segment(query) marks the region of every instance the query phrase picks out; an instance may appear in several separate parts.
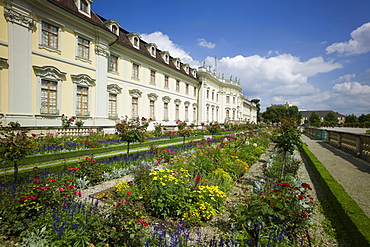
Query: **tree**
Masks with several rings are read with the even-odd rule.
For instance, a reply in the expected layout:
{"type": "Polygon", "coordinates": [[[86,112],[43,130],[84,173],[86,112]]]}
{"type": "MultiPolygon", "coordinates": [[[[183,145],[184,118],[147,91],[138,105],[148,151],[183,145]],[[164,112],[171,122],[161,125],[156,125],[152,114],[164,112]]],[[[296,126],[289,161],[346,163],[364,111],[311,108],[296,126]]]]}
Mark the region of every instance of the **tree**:
{"type": "Polygon", "coordinates": [[[259,104],[260,100],[261,99],[252,99],[251,102],[255,103],[257,108],[257,122],[260,122],[260,102],[259,104]]]}
{"type": "Polygon", "coordinates": [[[370,121],[370,114],[365,114],[367,115],[363,114],[358,118],[358,120],[361,124],[362,123],[369,121],[370,121]]]}
{"type": "Polygon", "coordinates": [[[122,120],[120,123],[116,124],[116,133],[120,138],[123,141],[127,142],[127,156],[129,153],[129,149],[130,143],[139,142],[140,142],[144,141],[144,136],[147,128],[149,124],[149,121],[145,118],[144,117],[140,120],[139,118],[135,118],[130,120],[126,117],[126,119],[122,120]]]}
{"type": "Polygon", "coordinates": [[[20,161],[26,157],[28,152],[34,148],[33,143],[31,137],[27,136],[26,131],[20,130],[16,130],[20,125],[16,128],[12,127],[1,127],[0,134],[0,162],[7,164],[11,163],[14,168],[14,182],[17,183],[18,181],[18,166],[20,161]]]}
{"type": "Polygon", "coordinates": [[[281,127],[282,128],[278,129],[279,134],[276,141],[276,147],[280,150],[282,151],[282,155],[283,155],[281,172],[280,177],[283,177],[284,171],[287,161],[287,156],[288,154],[292,155],[295,149],[301,145],[302,145],[302,142],[300,138],[300,133],[297,129],[297,125],[294,118],[290,117],[286,117],[286,118],[281,119],[281,127]]]}
{"type": "Polygon", "coordinates": [[[262,115],[264,119],[265,122],[269,122],[276,123],[280,122],[287,114],[287,109],[283,106],[276,107],[272,106],[268,107],[267,107],[265,112],[262,115]]]}
{"type": "Polygon", "coordinates": [[[297,123],[300,123],[302,118],[302,114],[299,110],[297,106],[289,106],[286,111],[288,117],[292,117],[297,123]]]}
{"type": "Polygon", "coordinates": [[[324,118],[324,121],[331,122],[337,122],[338,120],[338,119],[334,112],[330,111],[324,118]]]}
{"type": "Polygon", "coordinates": [[[357,118],[356,115],[352,114],[351,115],[347,115],[345,118],[345,123],[355,123],[357,122],[357,118]]]}
{"type": "Polygon", "coordinates": [[[313,111],[310,117],[309,116],[309,121],[311,126],[320,126],[320,117],[316,111],[313,111]]]}

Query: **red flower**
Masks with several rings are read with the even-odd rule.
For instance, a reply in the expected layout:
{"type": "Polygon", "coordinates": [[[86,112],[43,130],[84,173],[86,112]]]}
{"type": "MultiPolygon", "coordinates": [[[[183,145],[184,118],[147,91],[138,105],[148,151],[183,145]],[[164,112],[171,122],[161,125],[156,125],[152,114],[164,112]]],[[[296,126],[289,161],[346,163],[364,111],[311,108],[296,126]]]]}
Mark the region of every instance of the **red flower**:
{"type": "Polygon", "coordinates": [[[127,192],[127,195],[131,195],[132,193],[131,192],[127,192]]]}
{"type": "Polygon", "coordinates": [[[312,190],[311,186],[310,185],[306,183],[302,183],[302,187],[305,188],[309,188],[307,189],[312,190]]]}
{"type": "Polygon", "coordinates": [[[299,200],[303,200],[304,198],[304,196],[303,195],[299,195],[298,198],[299,200]]]}
{"type": "Polygon", "coordinates": [[[282,182],[284,180],[282,179],[278,179],[278,182],[282,182]]]}
{"type": "Polygon", "coordinates": [[[307,218],[308,216],[308,215],[304,213],[301,215],[303,218],[307,218]]]}
{"type": "Polygon", "coordinates": [[[275,208],[277,207],[274,205],[269,206],[274,209],[275,208]]]}
{"type": "Polygon", "coordinates": [[[55,182],[57,180],[49,178],[48,181],[53,182],[55,182]]]}
{"type": "Polygon", "coordinates": [[[59,188],[60,193],[61,192],[64,192],[64,188],[59,188]]]}
{"type": "Polygon", "coordinates": [[[196,177],[195,184],[197,186],[201,178],[199,175],[196,177]]]}
{"type": "Polygon", "coordinates": [[[85,157],[86,160],[91,159],[89,157],[85,157]]]}
{"type": "Polygon", "coordinates": [[[123,204],[124,203],[128,203],[128,201],[124,199],[122,199],[123,204]]]}

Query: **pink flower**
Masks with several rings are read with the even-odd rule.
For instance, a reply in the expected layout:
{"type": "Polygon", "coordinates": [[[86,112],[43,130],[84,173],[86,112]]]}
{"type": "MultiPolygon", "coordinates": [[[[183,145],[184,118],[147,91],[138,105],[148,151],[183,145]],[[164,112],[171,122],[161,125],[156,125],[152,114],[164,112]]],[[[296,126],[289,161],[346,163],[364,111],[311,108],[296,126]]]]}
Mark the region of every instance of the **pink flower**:
{"type": "Polygon", "coordinates": [[[60,193],[61,192],[64,192],[65,191],[64,188],[59,188],[60,193]]]}
{"type": "Polygon", "coordinates": [[[72,167],[74,168],[70,168],[67,170],[71,171],[75,171],[79,169],[78,167],[72,167]]]}
{"type": "Polygon", "coordinates": [[[57,180],[49,178],[48,181],[53,182],[55,182],[57,180]]]}
{"type": "Polygon", "coordinates": [[[123,204],[124,203],[128,203],[128,201],[124,199],[122,199],[123,204]]]}
{"type": "Polygon", "coordinates": [[[131,192],[127,192],[127,195],[131,195],[132,193],[131,192]]]}
{"type": "Polygon", "coordinates": [[[86,160],[91,159],[89,157],[85,157],[86,160]]]}

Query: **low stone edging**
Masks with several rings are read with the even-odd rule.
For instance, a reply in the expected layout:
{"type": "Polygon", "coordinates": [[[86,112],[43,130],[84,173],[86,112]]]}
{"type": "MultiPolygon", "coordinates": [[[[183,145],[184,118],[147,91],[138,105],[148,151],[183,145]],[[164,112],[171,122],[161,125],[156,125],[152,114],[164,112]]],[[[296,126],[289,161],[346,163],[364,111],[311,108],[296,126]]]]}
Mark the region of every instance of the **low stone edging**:
{"type": "Polygon", "coordinates": [[[339,216],[351,237],[358,246],[370,246],[370,220],[363,211],[358,205],[347,193],[344,189],[332,176],[323,165],[304,144],[300,149],[301,155],[307,163],[311,166],[318,177],[320,183],[328,195],[330,201],[338,213],[339,216]]]}

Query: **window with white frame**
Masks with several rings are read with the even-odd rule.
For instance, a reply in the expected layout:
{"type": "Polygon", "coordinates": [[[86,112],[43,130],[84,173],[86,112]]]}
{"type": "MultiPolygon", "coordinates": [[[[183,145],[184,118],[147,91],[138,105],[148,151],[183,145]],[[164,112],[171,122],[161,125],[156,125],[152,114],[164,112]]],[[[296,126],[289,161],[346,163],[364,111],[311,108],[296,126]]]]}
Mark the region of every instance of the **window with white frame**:
{"type": "Polygon", "coordinates": [[[155,119],[155,102],[154,100],[150,100],[149,107],[149,112],[150,110],[149,115],[149,117],[153,119],[155,119]]]}
{"type": "Polygon", "coordinates": [[[220,101],[219,100],[219,94],[217,92],[216,97],[216,102],[220,101]]]}
{"type": "Polygon", "coordinates": [[[206,109],[206,119],[208,123],[209,121],[209,106],[207,106],[206,109]]]}
{"type": "Polygon", "coordinates": [[[178,80],[176,80],[176,92],[180,92],[180,81],[178,80]]]}
{"type": "Polygon", "coordinates": [[[42,45],[53,49],[58,49],[58,36],[59,28],[55,26],[43,21],[42,24],[42,45]]]}
{"type": "Polygon", "coordinates": [[[209,89],[207,89],[206,96],[208,100],[209,98],[209,89]]]}
{"type": "Polygon", "coordinates": [[[189,121],[189,117],[188,114],[189,116],[188,110],[189,112],[189,108],[186,104],[185,109],[185,121],[189,121]]]}
{"type": "Polygon", "coordinates": [[[114,55],[110,55],[109,58],[109,71],[112,72],[118,72],[118,57],[114,55]]]}
{"type": "Polygon", "coordinates": [[[189,84],[186,84],[185,87],[185,94],[188,95],[189,95],[189,84]]]}
{"type": "Polygon", "coordinates": [[[109,93],[109,107],[108,116],[111,117],[118,117],[117,110],[117,94],[115,94],[109,93]]]}
{"type": "Polygon", "coordinates": [[[168,115],[168,103],[166,102],[164,102],[164,110],[163,108],[164,112],[164,120],[167,120],[165,121],[169,120],[168,115]]]}
{"type": "Polygon", "coordinates": [[[156,71],[152,70],[150,70],[150,84],[155,85],[156,83],[156,71]]]}
{"type": "Polygon", "coordinates": [[[133,63],[132,70],[132,78],[138,80],[139,80],[139,65],[135,63],[133,63]]]}
{"type": "Polygon", "coordinates": [[[57,108],[57,98],[58,90],[57,92],[58,83],[53,81],[45,80],[41,80],[41,108],[40,113],[43,114],[59,114],[59,112],[57,108]]]}
{"type": "Polygon", "coordinates": [[[212,102],[214,99],[214,92],[212,90],[212,102]]]}
{"type": "Polygon", "coordinates": [[[227,104],[230,103],[230,96],[228,94],[226,97],[226,102],[227,104]]]}
{"type": "Polygon", "coordinates": [[[219,113],[219,109],[217,107],[216,110],[216,120],[218,123],[219,120],[219,116],[218,118],[219,113]]]}
{"type": "Polygon", "coordinates": [[[214,120],[214,108],[212,106],[211,118],[213,122],[214,120]]]}
{"type": "Polygon", "coordinates": [[[179,110],[180,106],[176,104],[175,107],[175,120],[180,120],[179,115],[179,110]]]}
{"type": "Polygon", "coordinates": [[[134,97],[132,97],[132,108],[131,113],[132,117],[138,117],[138,98],[134,97]]]}
{"type": "Polygon", "coordinates": [[[194,85],[193,96],[196,97],[197,95],[197,89],[194,85]]]}
{"type": "Polygon", "coordinates": [[[197,117],[196,112],[196,108],[197,107],[193,106],[193,121],[195,122],[197,118],[196,115],[197,117]]]}
{"type": "Polygon", "coordinates": [[[164,79],[164,88],[167,89],[169,88],[169,76],[166,76],[165,74],[164,79]]]}
{"type": "Polygon", "coordinates": [[[229,114],[230,116],[229,110],[226,110],[226,118],[228,121],[229,118],[229,114]]]}
{"type": "Polygon", "coordinates": [[[78,86],[77,87],[77,92],[76,111],[76,115],[80,116],[84,116],[89,115],[88,106],[89,87],[78,86]]]}
{"type": "Polygon", "coordinates": [[[77,41],[77,55],[80,59],[81,58],[88,60],[90,59],[90,41],[82,37],[78,36],[77,41]]]}
{"type": "Polygon", "coordinates": [[[237,103],[236,102],[236,99],[234,95],[233,100],[233,104],[237,103]]]}

